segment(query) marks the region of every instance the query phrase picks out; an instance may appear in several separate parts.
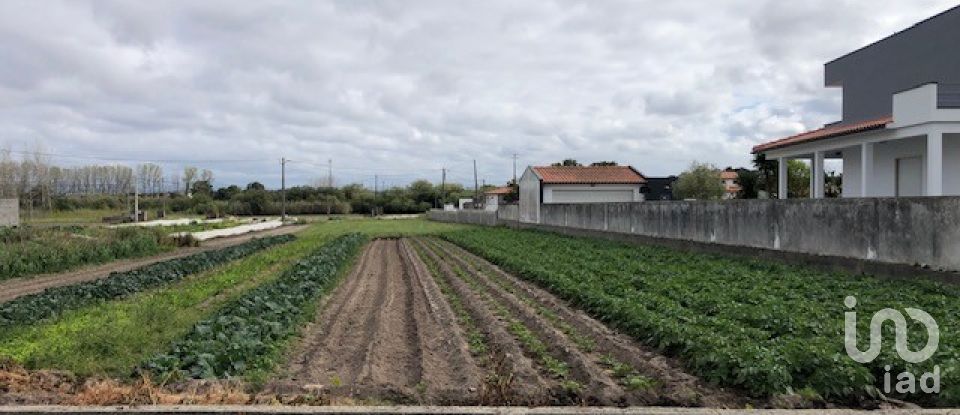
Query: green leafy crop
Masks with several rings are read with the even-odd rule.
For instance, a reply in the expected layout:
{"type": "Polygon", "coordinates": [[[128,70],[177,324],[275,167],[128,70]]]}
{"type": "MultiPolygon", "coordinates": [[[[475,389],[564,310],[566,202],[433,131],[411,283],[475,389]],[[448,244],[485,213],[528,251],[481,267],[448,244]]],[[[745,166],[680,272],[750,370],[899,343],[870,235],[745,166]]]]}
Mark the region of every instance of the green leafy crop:
{"type": "Polygon", "coordinates": [[[180,258],[160,262],[126,272],[113,273],[107,278],[66,286],[51,288],[39,293],[18,298],[0,305],[0,328],[28,324],[55,317],[66,311],[76,309],[100,301],[116,299],[178,281],[189,275],[205,271],[217,266],[246,256],[272,246],[294,240],[292,235],[281,235],[253,240],[227,248],[199,253],[180,258]]]}
{"type": "Polygon", "coordinates": [[[143,366],[155,374],[171,374],[194,378],[220,378],[237,376],[269,365],[269,358],[308,316],[309,305],[335,284],[342,269],[349,264],[367,238],[359,234],[349,234],[333,240],[287,269],[279,278],[255,289],[225,307],[212,317],[197,323],[185,337],[173,345],[169,352],[150,358],[143,366]]]}
{"type": "MultiPolygon", "coordinates": [[[[893,281],[864,276],[824,273],[801,267],[741,258],[683,252],[657,247],[631,245],[598,239],[569,237],[546,232],[513,230],[502,228],[483,228],[443,234],[445,238],[530,281],[537,283],[601,320],[670,355],[680,357],[690,370],[710,382],[735,387],[761,398],[791,391],[808,390],[833,401],[848,401],[874,396],[885,372],[884,365],[892,365],[893,376],[907,369],[917,376],[939,364],[943,375],[941,394],[897,396],[924,404],[954,405],[960,402],[960,326],[954,317],[960,309],[960,287],[924,281],[893,281]],[[857,296],[860,325],[860,349],[866,349],[866,327],[872,314],[882,308],[919,308],[933,315],[941,327],[939,350],[930,360],[919,364],[908,364],[897,356],[893,343],[893,325],[885,327],[883,353],[870,364],[859,364],[847,356],[844,346],[844,298],[849,295],[857,296]]],[[[910,327],[910,350],[919,350],[927,341],[923,327],[910,327]]]]}

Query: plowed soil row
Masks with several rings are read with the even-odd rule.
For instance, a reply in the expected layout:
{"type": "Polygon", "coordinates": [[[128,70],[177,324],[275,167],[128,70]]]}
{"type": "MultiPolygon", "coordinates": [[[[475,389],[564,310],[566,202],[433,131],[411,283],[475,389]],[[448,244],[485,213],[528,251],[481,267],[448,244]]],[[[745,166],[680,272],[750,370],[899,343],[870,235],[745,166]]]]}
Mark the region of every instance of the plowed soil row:
{"type": "Polygon", "coordinates": [[[729,392],[712,388],[680,369],[678,365],[568,306],[552,295],[447,242],[433,238],[378,240],[369,245],[355,269],[319,310],[315,323],[307,328],[304,340],[296,349],[282,378],[268,386],[270,393],[316,393],[331,403],[342,397],[361,401],[458,405],[648,405],[742,407],[746,401],[729,392]]]}

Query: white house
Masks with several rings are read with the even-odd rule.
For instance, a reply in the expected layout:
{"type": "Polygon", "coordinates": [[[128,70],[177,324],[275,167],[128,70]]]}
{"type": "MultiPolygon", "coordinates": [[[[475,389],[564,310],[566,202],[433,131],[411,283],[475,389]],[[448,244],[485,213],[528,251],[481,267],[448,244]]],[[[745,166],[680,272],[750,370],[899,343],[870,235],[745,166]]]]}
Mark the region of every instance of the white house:
{"type": "Polygon", "coordinates": [[[787,159],[810,159],[812,170],[810,187],[812,198],[824,198],[824,160],[842,160],[842,197],[888,197],[960,195],[960,53],[956,52],[955,42],[960,36],[960,6],[919,23],[910,28],[825,64],[825,82],[827,86],[843,88],[843,120],[819,129],[754,146],[753,152],[779,161],[779,198],[787,198],[787,159]]]}
{"type": "Polygon", "coordinates": [[[631,166],[529,166],[524,172],[519,182],[520,190],[520,220],[526,222],[539,222],[541,204],[568,203],[640,202],[644,200],[643,188],[646,182],[645,177],[631,166]]]}
{"type": "Polygon", "coordinates": [[[724,193],[722,197],[724,200],[735,199],[741,190],[741,187],[738,182],[739,179],[739,175],[737,171],[725,170],[720,172],[721,183],[724,189],[724,193]]]}
{"type": "Polygon", "coordinates": [[[489,190],[484,192],[485,198],[485,205],[484,203],[485,210],[492,211],[497,211],[500,205],[504,204],[505,197],[511,193],[513,189],[509,186],[504,186],[489,190]]]}

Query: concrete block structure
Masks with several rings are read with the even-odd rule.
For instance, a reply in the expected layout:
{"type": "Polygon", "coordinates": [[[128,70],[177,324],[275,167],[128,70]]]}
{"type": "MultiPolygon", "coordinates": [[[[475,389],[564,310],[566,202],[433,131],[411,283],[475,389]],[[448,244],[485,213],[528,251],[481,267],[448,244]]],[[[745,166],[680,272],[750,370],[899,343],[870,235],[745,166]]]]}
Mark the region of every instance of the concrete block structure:
{"type": "Polygon", "coordinates": [[[17,199],[0,199],[0,227],[9,226],[19,226],[19,203],[17,199]]]}

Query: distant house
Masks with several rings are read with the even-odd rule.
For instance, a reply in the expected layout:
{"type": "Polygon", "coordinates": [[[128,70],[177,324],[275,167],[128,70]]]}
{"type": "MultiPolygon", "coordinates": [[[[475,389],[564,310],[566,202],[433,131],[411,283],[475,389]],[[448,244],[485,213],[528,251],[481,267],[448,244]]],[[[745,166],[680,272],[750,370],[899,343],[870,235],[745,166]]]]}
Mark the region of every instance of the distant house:
{"type": "Polygon", "coordinates": [[[505,186],[492,189],[484,192],[485,198],[485,210],[492,211],[498,210],[499,206],[505,203],[504,201],[505,197],[511,193],[513,189],[509,186],[505,186]]]}
{"type": "Polygon", "coordinates": [[[644,199],[648,201],[667,200],[674,200],[673,191],[673,186],[677,179],[677,176],[670,176],[666,177],[646,177],[647,182],[646,184],[647,192],[645,195],[644,199]]]}
{"type": "Polygon", "coordinates": [[[530,166],[524,172],[520,180],[520,220],[526,222],[539,222],[540,204],[569,203],[639,202],[644,200],[646,178],[631,166],[530,166]]]}
{"type": "Polygon", "coordinates": [[[733,170],[725,170],[720,172],[720,176],[721,182],[724,188],[724,193],[722,198],[726,200],[737,198],[738,194],[742,189],[738,181],[739,175],[737,171],[733,170]]]}
{"type": "Polygon", "coordinates": [[[842,160],[842,197],[884,197],[960,195],[960,53],[956,53],[956,41],[960,36],[960,7],[956,7],[883,39],[825,64],[825,84],[829,87],[841,87],[843,96],[842,119],[818,129],[764,143],[754,147],[753,152],[779,161],[779,198],[787,198],[787,161],[794,159],[810,159],[812,167],[810,196],[814,198],[825,198],[824,160],[830,159],[842,160]]]}

